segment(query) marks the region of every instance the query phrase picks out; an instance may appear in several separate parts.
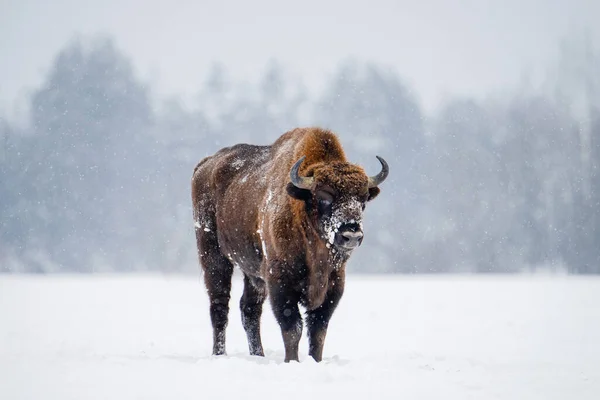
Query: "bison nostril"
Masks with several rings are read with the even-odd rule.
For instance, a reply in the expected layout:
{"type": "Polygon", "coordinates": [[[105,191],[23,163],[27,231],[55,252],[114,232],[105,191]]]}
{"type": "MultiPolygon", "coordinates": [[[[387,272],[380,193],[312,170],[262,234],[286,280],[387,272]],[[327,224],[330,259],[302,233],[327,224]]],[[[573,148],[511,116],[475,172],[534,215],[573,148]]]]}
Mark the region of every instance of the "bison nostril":
{"type": "Polygon", "coordinates": [[[363,236],[362,232],[358,231],[359,232],[349,231],[345,231],[341,233],[340,238],[341,239],[339,243],[342,246],[350,248],[359,246],[361,244],[363,236]]]}

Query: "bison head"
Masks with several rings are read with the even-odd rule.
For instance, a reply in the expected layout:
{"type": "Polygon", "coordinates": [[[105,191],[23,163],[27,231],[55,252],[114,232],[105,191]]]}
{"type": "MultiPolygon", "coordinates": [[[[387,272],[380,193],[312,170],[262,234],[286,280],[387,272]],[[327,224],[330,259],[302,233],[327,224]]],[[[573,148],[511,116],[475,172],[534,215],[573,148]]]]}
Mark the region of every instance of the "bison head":
{"type": "Polygon", "coordinates": [[[310,166],[306,172],[306,176],[299,176],[300,166],[304,160],[304,156],[293,165],[290,171],[290,182],[287,186],[288,195],[305,202],[309,221],[329,247],[342,252],[350,252],[361,244],[363,238],[362,221],[362,216],[366,203],[374,199],[380,192],[378,187],[387,177],[389,170],[388,166],[384,159],[377,156],[382,166],[382,170],[375,176],[367,176],[362,168],[346,162],[317,163],[310,166]]]}

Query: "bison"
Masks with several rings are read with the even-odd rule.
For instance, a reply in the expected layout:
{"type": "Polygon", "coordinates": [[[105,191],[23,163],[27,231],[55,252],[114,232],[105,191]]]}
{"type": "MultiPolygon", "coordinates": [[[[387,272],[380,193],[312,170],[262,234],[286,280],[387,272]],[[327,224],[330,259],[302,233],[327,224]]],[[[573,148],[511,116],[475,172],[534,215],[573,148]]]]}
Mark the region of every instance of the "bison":
{"type": "Polygon", "coordinates": [[[377,175],[369,177],[361,167],[348,162],[339,140],[334,132],[315,127],[295,129],[285,133],[272,144],[264,146],[240,144],[225,148],[201,160],[194,169],[191,185],[196,238],[199,258],[210,303],[210,317],[213,329],[213,355],[226,354],[226,336],[232,275],[235,265],[243,272],[244,286],[239,308],[251,355],[264,356],[260,331],[260,320],[264,301],[268,295],[273,313],[281,329],[285,350],[285,362],[298,361],[298,348],[304,324],[298,306],[305,307],[310,356],[319,363],[322,359],[323,347],[329,322],[344,291],[346,263],[354,249],[361,245],[363,239],[362,218],[365,205],[380,193],[379,185],[387,178],[389,169],[385,160],[377,156],[383,168],[377,175]]]}

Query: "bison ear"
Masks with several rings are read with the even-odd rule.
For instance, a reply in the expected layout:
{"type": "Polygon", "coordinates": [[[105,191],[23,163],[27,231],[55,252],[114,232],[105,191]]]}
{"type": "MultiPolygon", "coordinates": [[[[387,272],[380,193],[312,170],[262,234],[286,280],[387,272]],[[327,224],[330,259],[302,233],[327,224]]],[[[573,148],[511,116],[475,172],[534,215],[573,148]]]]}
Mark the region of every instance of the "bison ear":
{"type": "Polygon", "coordinates": [[[299,188],[290,182],[287,185],[286,190],[287,188],[287,193],[292,197],[299,200],[306,201],[310,200],[312,198],[312,194],[310,190],[304,189],[299,188]]]}
{"type": "Polygon", "coordinates": [[[380,191],[381,190],[377,187],[373,187],[368,189],[369,193],[369,197],[368,197],[367,201],[370,201],[374,199],[379,195],[380,191]]]}

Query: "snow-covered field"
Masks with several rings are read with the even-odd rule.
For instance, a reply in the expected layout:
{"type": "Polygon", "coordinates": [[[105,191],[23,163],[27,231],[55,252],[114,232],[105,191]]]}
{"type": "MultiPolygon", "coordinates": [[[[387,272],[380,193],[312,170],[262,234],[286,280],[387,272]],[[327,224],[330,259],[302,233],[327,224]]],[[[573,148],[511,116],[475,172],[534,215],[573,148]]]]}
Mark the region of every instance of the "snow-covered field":
{"type": "Polygon", "coordinates": [[[331,322],[321,365],[308,358],[306,335],[301,343],[301,363],[283,364],[283,341],[267,304],[263,317],[263,340],[266,358],[249,357],[238,308],[241,283],[239,275],[235,276],[227,343],[229,356],[218,358],[211,357],[211,335],[206,294],[198,278],[139,276],[66,277],[0,276],[0,399],[272,399],[400,399],[600,399],[600,278],[499,276],[375,277],[349,276],[345,296],[331,322]]]}

